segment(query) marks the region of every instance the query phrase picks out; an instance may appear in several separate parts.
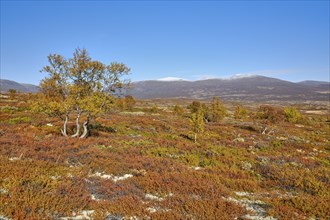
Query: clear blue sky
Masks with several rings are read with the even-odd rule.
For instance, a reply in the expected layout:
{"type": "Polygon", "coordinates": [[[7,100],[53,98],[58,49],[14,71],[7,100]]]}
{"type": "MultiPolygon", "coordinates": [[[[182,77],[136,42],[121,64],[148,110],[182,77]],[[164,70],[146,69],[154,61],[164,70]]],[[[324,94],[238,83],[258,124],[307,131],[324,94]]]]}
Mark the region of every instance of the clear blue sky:
{"type": "Polygon", "coordinates": [[[86,48],[92,58],[107,63],[114,61],[123,62],[133,70],[130,77],[133,81],[169,77],[177,77],[193,80],[214,77],[226,77],[236,74],[259,74],[292,81],[301,81],[307,79],[329,81],[329,1],[317,1],[219,1],[162,1],[158,2],[144,1],[68,1],[1,1],[1,78],[36,84],[46,75],[38,71],[47,64],[47,55],[55,53],[70,57],[76,47],[86,48]]]}

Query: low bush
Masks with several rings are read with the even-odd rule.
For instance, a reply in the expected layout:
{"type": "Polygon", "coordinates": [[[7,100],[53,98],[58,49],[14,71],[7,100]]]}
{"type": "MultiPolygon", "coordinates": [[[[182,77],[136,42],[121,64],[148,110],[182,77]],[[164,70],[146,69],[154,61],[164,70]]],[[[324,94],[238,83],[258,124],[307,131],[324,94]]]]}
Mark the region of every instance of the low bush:
{"type": "Polygon", "coordinates": [[[8,124],[14,124],[25,123],[29,123],[31,122],[31,118],[29,117],[24,116],[22,117],[11,118],[6,121],[8,124]]]}

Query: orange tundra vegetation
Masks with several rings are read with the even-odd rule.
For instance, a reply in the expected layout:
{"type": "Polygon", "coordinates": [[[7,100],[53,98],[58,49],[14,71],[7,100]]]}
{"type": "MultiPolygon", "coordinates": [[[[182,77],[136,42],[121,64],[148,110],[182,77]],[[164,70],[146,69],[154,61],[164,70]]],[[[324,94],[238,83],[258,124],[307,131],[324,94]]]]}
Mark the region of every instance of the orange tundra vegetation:
{"type": "MultiPolygon", "coordinates": [[[[130,97],[117,101],[113,98],[112,108],[98,113],[88,125],[89,135],[87,139],[76,139],[63,136],[60,131],[63,127],[63,122],[58,120],[58,115],[35,110],[35,104],[41,95],[12,93],[1,95],[0,109],[0,218],[17,219],[75,219],[72,217],[91,219],[265,219],[330,219],[330,206],[329,115],[310,115],[303,113],[313,107],[304,105],[283,107],[272,105],[263,106],[240,103],[222,103],[217,99],[191,104],[192,100],[134,100],[130,97]],[[201,111],[204,116],[208,116],[211,120],[202,120],[203,125],[195,144],[194,137],[194,130],[190,122],[191,115],[201,111]]],[[[67,133],[75,134],[76,121],[67,121],[67,133]]],[[[76,117],[77,112],[71,111],[69,117],[76,117]]]]}

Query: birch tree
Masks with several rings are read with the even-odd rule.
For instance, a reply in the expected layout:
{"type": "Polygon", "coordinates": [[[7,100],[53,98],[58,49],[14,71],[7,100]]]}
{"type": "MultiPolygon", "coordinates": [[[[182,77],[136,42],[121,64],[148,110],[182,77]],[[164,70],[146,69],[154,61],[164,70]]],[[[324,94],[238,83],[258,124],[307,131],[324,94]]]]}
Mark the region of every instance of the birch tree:
{"type": "Polygon", "coordinates": [[[197,140],[197,136],[198,134],[203,132],[204,130],[204,121],[203,112],[200,110],[192,114],[190,120],[191,129],[194,133],[194,141],[196,144],[197,140]]]}
{"type": "Polygon", "coordinates": [[[39,111],[60,116],[64,119],[63,128],[60,132],[65,136],[69,136],[67,133],[67,124],[69,120],[69,116],[75,118],[76,132],[70,136],[84,138],[88,135],[88,125],[93,118],[98,114],[103,112],[111,107],[113,102],[113,95],[121,89],[128,85],[128,81],[122,79],[124,75],[129,74],[130,70],[124,63],[113,62],[108,65],[92,60],[85,48],[75,50],[72,58],[64,58],[62,55],[52,54],[48,56],[49,65],[45,66],[41,71],[47,73],[49,76],[42,80],[40,84],[41,93],[36,105],[39,111]],[[83,124],[80,123],[83,118],[83,124]],[[83,131],[80,130],[82,126],[83,131]]]}

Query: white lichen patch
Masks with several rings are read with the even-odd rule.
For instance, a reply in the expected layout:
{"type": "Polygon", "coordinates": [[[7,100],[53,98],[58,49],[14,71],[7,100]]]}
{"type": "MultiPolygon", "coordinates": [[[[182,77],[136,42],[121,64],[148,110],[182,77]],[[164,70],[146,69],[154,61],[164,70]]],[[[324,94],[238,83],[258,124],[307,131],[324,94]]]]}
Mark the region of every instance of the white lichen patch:
{"type": "Polygon", "coordinates": [[[99,177],[103,179],[109,179],[113,181],[114,182],[120,181],[133,177],[133,175],[131,174],[125,174],[121,176],[117,176],[110,174],[105,174],[98,172],[95,173],[89,176],[92,177],[99,177]]]}
{"type": "Polygon", "coordinates": [[[57,175],[53,175],[48,177],[52,180],[56,180],[61,178],[62,177],[57,175]]]}
{"type": "Polygon", "coordinates": [[[90,216],[94,213],[94,210],[85,210],[81,211],[81,212],[77,214],[74,212],[72,213],[72,217],[62,217],[59,219],[64,220],[89,220],[94,219],[90,216]]]}
{"type": "Polygon", "coordinates": [[[14,161],[22,159],[19,157],[12,157],[8,159],[11,161],[14,161]]]}
{"type": "Polygon", "coordinates": [[[170,209],[163,208],[157,207],[148,207],[146,210],[151,213],[154,213],[158,211],[164,212],[168,212],[172,210],[170,209]]]}
{"type": "MultiPolygon", "coordinates": [[[[247,210],[255,214],[253,215],[249,214],[242,216],[246,219],[257,220],[275,220],[277,219],[271,216],[267,216],[266,210],[265,209],[266,205],[263,201],[257,200],[251,200],[247,198],[238,199],[231,197],[227,198],[223,198],[226,200],[237,204],[243,207],[247,210]]],[[[253,194],[246,192],[235,192],[235,194],[241,197],[244,196],[252,196],[253,194]]]]}
{"type": "Polygon", "coordinates": [[[0,215],[0,220],[11,220],[11,219],[2,215],[0,215]]]}
{"type": "MultiPolygon", "coordinates": [[[[8,190],[0,188],[0,194],[8,194],[9,193],[8,190]]],[[[1,218],[0,217],[0,219],[1,219],[1,218]]]]}
{"type": "Polygon", "coordinates": [[[153,213],[157,211],[157,209],[153,207],[147,207],[149,208],[145,209],[151,213],[153,213]]]}
{"type": "Polygon", "coordinates": [[[241,205],[247,209],[247,210],[252,211],[259,214],[265,214],[265,212],[264,208],[261,207],[264,205],[265,205],[265,203],[259,200],[250,200],[246,198],[240,199],[236,199],[232,197],[228,197],[227,200],[235,203],[241,205]]]}
{"type": "Polygon", "coordinates": [[[196,194],[192,194],[191,197],[192,199],[199,200],[201,199],[201,196],[196,194]]]}
{"type": "Polygon", "coordinates": [[[241,197],[246,196],[250,196],[254,194],[252,193],[251,193],[243,191],[244,192],[234,192],[236,195],[241,197]]]}
{"type": "Polygon", "coordinates": [[[198,170],[202,170],[204,168],[197,166],[194,166],[190,167],[190,168],[197,171],[198,170]]]}
{"type": "Polygon", "coordinates": [[[269,216],[263,217],[261,216],[251,215],[248,214],[244,216],[246,219],[255,220],[276,220],[276,218],[269,216]]]}
{"type": "Polygon", "coordinates": [[[0,93],[0,98],[4,98],[5,99],[9,98],[9,96],[1,94],[0,93]]]}
{"type": "Polygon", "coordinates": [[[99,201],[101,200],[97,198],[97,195],[93,194],[91,194],[91,200],[98,201],[99,201]]]}
{"type": "Polygon", "coordinates": [[[113,178],[112,178],[114,182],[115,182],[127,179],[133,177],[133,175],[131,174],[125,174],[122,176],[113,176],[113,178]]]}
{"type": "Polygon", "coordinates": [[[151,200],[162,201],[164,200],[164,198],[154,195],[150,194],[146,193],[148,194],[145,194],[145,199],[151,200]]]}
{"type": "Polygon", "coordinates": [[[148,193],[146,194],[145,195],[145,199],[150,200],[159,201],[163,201],[166,197],[170,197],[173,196],[173,193],[166,194],[165,196],[161,197],[161,196],[148,193]]]}

